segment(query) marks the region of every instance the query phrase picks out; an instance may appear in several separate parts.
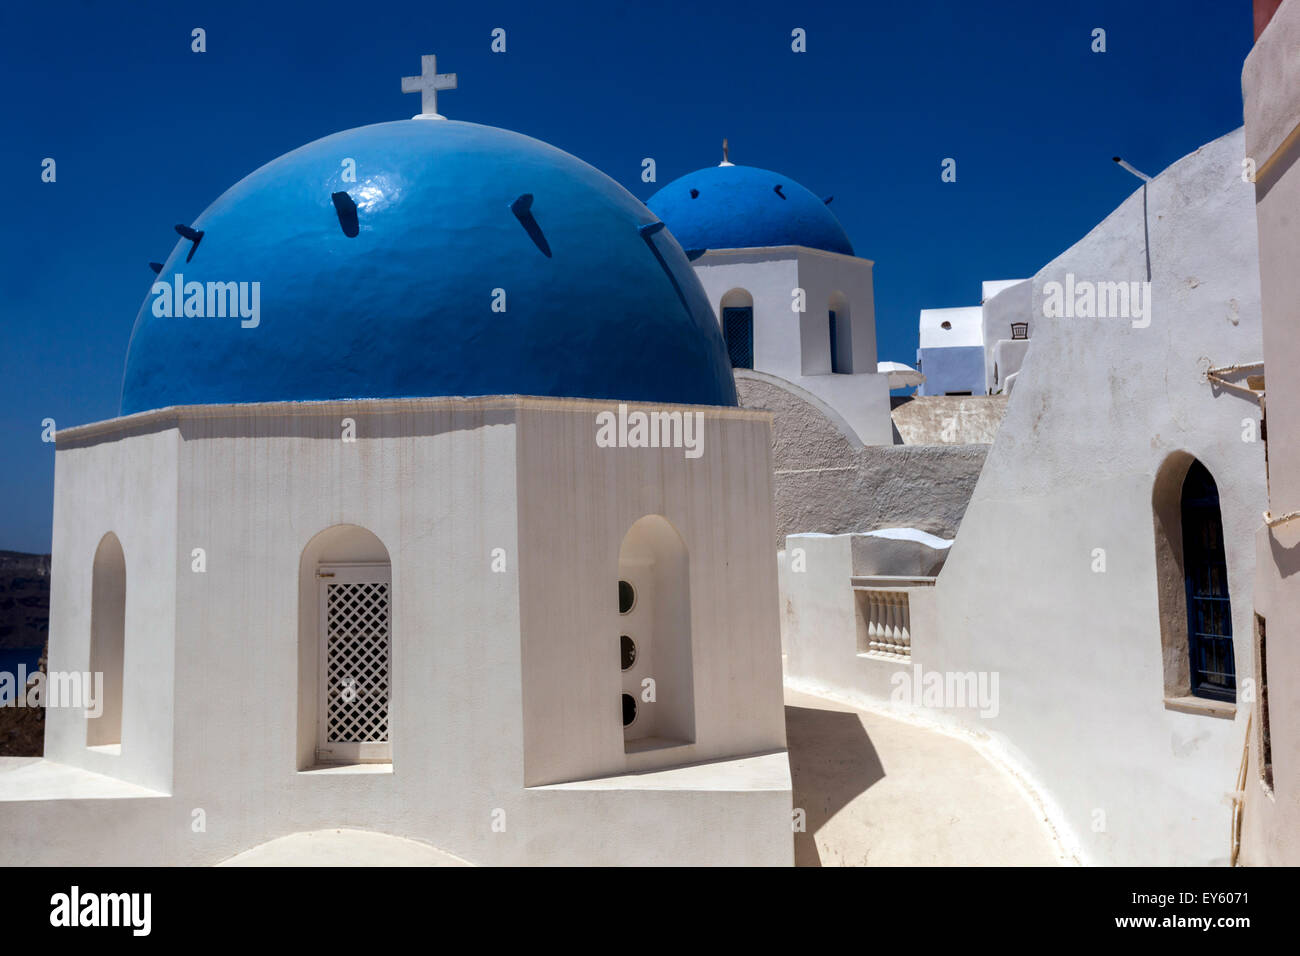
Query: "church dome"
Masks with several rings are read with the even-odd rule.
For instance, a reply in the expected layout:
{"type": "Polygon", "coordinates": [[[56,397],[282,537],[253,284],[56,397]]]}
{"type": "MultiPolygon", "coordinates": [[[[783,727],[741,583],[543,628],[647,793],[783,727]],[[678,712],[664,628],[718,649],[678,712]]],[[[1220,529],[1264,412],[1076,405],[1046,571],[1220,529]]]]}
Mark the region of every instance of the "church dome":
{"type": "Polygon", "coordinates": [[[684,252],[645,206],[603,173],[557,148],[514,132],[458,121],[415,119],[372,125],[327,136],[270,162],[231,187],[182,232],[135,320],[125,367],[121,408],[123,415],[171,405],[508,394],[735,406],[734,381],[717,321],[684,252]]]}
{"type": "Polygon", "coordinates": [[[853,248],[845,231],[825,202],[800,184],[781,174],[753,167],[725,164],[687,174],[662,187],[646,203],[665,223],[684,249],[695,251],[796,245],[853,256],[853,248]]]}

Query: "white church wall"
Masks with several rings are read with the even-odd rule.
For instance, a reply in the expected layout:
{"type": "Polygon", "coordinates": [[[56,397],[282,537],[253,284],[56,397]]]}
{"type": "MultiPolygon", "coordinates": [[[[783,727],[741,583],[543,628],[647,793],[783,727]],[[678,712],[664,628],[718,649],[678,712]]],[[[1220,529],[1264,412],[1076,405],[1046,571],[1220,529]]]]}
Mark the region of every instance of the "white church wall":
{"type": "Polygon", "coordinates": [[[208,548],[208,572],[182,575],[177,636],[179,697],[177,736],[203,745],[181,748],[176,779],[211,819],[228,821],[207,838],[218,860],[278,835],[345,824],[429,842],[470,860],[509,850],[470,822],[488,819],[493,807],[515,808],[523,736],[510,712],[519,706],[516,574],[491,572],[492,549],[500,547],[515,568],[514,438],[509,408],[486,402],[371,402],[230,407],[189,418],[183,423],[186,497],[182,501],[183,535],[208,548]],[[303,554],[327,539],[321,533],[350,524],[374,536],[383,548],[368,556],[340,541],[314,558],[379,558],[386,552],[391,562],[390,764],[312,770],[313,701],[318,671],[300,659],[303,554]]]}
{"type": "Polygon", "coordinates": [[[84,674],[92,670],[91,643],[95,554],[109,532],[119,540],[125,567],[125,611],[122,667],[120,746],[88,746],[88,719],[80,706],[47,707],[45,758],[163,792],[171,790],[173,773],[173,644],[178,566],[189,563],[189,551],[177,540],[178,440],[175,430],[136,436],[129,447],[118,441],[100,440],[94,428],[58,437],[55,471],[55,513],[53,522],[49,673],[84,674]]]}
{"type": "Polygon", "coordinates": [[[799,284],[807,293],[807,312],[814,334],[815,360],[805,360],[805,374],[828,374],[832,369],[829,352],[829,332],[826,316],[840,296],[849,303],[851,313],[852,335],[852,363],[848,371],[859,374],[877,372],[877,346],[873,278],[874,263],[870,260],[821,251],[801,248],[797,250],[799,284]],[[822,360],[823,349],[826,357],[822,360]]]}
{"type": "Polygon", "coordinates": [[[798,260],[789,249],[781,250],[745,250],[707,253],[694,263],[695,272],[700,279],[717,316],[721,315],[721,301],[731,290],[742,289],[752,297],[754,314],[754,367],[788,379],[797,378],[803,374],[801,362],[801,326],[798,313],[792,310],[792,291],[799,286],[798,260]]]}
{"type": "MultiPolygon", "coordinates": [[[[1210,864],[1227,862],[1231,801],[1242,751],[1246,709],[1166,700],[1152,501],[1156,474],[1169,455],[1191,453],[1207,467],[1218,484],[1230,586],[1238,691],[1252,674],[1250,599],[1255,562],[1252,534],[1265,500],[1262,442],[1249,440],[1260,410],[1248,397],[1213,389],[1201,374],[1205,365],[1256,362],[1261,352],[1256,246],[1250,190],[1240,182],[1242,135],[1239,130],[1210,143],[1173,166],[1148,186],[1153,309],[1149,326],[1122,318],[1038,319],[1032,361],[1025,366],[933,594],[932,617],[921,599],[912,616],[913,661],[921,672],[997,677],[995,713],[957,706],[925,707],[927,717],[986,738],[1047,797],[1057,831],[1084,861],[1114,864],[1210,864]]],[[[1044,286],[1069,274],[1092,281],[1146,280],[1142,196],[1139,191],[1033,279],[1035,311],[1041,318],[1044,286]]],[[[878,676],[858,673],[852,655],[845,657],[848,589],[840,566],[828,575],[820,605],[838,608],[839,634],[821,638],[843,663],[844,692],[878,704],[889,702],[878,676]]],[[[793,673],[800,640],[816,640],[817,621],[801,620],[803,638],[786,634],[793,673]]]]}
{"type": "MultiPolygon", "coordinates": [[[[785,749],[776,570],[770,554],[773,539],[770,428],[765,412],[704,407],[702,455],[690,460],[680,448],[600,448],[591,440],[599,427],[595,416],[606,406],[590,402],[557,404],[566,415],[538,403],[520,414],[520,603],[523,625],[525,781],[534,786],[785,749]],[[647,516],[659,516],[682,539],[689,576],[690,666],[676,674],[656,662],[656,690],[671,708],[679,679],[693,679],[693,740],[685,740],[680,724],[657,749],[626,747],[618,708],[622,683],[618,637],[637,621],[619,616],[617,599],[621,551],[629,531],[647,516]]],[[[666,587],[663,599],[678,596],[666,587]]]]}
{"type": "Polygon", "coordinates": [[[892,444],[893,434],[889,413],[888,376],[877,373],[872,261],[800,247],[709,251],[695,263],[695,269],[718,316],[724,296],[742,288],[754,298],[754,370],[781,378],[819,397],[844,418],[865,444],[892,444]],[[839,342],[841,358],[851,358],[850,372],[832,373],[829,314],[833,307],[847,303],[850,319],[849,343],[839,342]],[[795,290],[803,290],[804,312],[795,311],[795,290]]]}
{"type": "Polygon", "coordinates": [[[86,750],[84,721],[52,712],[46,746],[74,767],[44,761],[0,791],[0,842],[45,863],[214,863],[286,834],[343,826],[417,839],[475,863],[789,864],[792,859],[790,782],[785,754],[774,568],[766,544],[772,535],[767,421],[755,412],[708,408],[702,458],[595,447],[594,403],[488,398],[231,406],[167,410],[71,431],[60,457],[55,540],[68,563],[56,572],[50,661],[86,658],[90,563],[102,532],[117,524],[127,562],[126,700],[121,758],[86,750]],[[368,557],[351,545],[372,535],[372,558],[390,557],[392,587],[391,764],[307,765],[302,738],[303,681],[316,678],[301,656],[303,563],[368,557]],[[615,594],[620,541],[641,514],[666,513],[690,548],[697,743],[687,751],[625,755],[615,700],[619,680],[615,594]],[[549,788],[526,787],[525,727],[524,646],[536,646],[534,680],[553,679],[558,733],[590,768],[605,759],[592,744],[613,737],[608,775],[549,788]],[[569,592],[596,603],[576,615],[603,624],[595,633],[567,633],[553,593],[528,604],[531,623],[521,638],[520,574],[526,560],[554,564],[575,574],[569,592]],[[551,457],[555,468],[588,476],[583,492],[562,495],[560,508],[583,517],[550,535],[540,536],[556,485],[542,473],[551,457]],[[546,667],[588,644],[608,647],[573,671],[546,667]],[[149,790],[74,770],[83,767],[153,788],[149,790]],[[527,468],[520,467],[519,432],[530,435],[527,468]],[[191,549],[204,549],[204,570],[191,569],[191,549]],[[359,535],[320,534],[343,525],[366,530],[359,535]],[[535,509],[521,526],[518,499],[535,509]],[[356,441],[344,441],[346,418],[354,422],[356,441]],[[175,753],[175,771],[155,764],[175,753]],[[133,595],[132,581],[154,583],[133,595]],[[680,763],[717,759],[701,769],[680,763]]]}

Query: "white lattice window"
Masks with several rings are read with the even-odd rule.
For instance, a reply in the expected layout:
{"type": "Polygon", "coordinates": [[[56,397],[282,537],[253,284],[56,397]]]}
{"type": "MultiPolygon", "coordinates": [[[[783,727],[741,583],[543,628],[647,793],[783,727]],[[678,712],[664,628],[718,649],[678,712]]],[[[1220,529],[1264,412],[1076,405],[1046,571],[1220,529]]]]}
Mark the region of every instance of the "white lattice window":
{"type": "Polygon", "coordinates": [[[319,570],[321,639],[318,729],[318,758],[323,762],[381,762],[390,760],[391,573],[389,566],[353,565],[322,565],[319,570]]]}

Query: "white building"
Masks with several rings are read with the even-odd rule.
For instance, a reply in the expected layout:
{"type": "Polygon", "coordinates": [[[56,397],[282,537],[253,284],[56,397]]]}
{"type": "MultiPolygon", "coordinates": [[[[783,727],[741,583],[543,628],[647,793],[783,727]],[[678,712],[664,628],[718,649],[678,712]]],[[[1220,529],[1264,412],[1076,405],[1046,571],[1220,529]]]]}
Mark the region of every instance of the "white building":
{"type": "Polygon", "coordinates": [[[1165,170],[1032,279],[1034,343],[945,562],[943,541],[899,542],[878,536],[789,537],[782,583],[788,683],[897,710],[983,740],[1039,794],[1053,826],[1080,861],[1107,864],[1225,864],[1231,859],[1235,794],[1244,751],[1248,696],[1255,674],[1250,603],[1257,559],[1252,537],[1267,500],[1259,405],[1243,374],[1214,370],[1256,363],[1262,350],[1254,196],[1240,181],[1243,134],[1238,130],[1202,147],[1165,170]],[[1128,308],[1114,315],[1102,284],[1126,284],[1128,308]],[[1061,314],[1062,291],[1071,287],[1069,314],[1061,314]],[[791,568],[797,547],[806,572],[791,568]]]}
{"type": "Polygon", "coordinates": [[[988,394],[1011,394],[1020,370],[1026,360],[1035,323],[1032,307],[1032,282],[1028,280],[1010,280],[997,282],[983,282],[984,296],[981,310],[985,353],[985,386],[988,394]]]}
{"type": "Polygon", "coordinates": [[[259,168],[215,201],[171,253],[137,319],[127,359],[121,417],[58,433],[49,660],[51,674],[101,673],[98,717],[79,706],[49,706],[44,757],[0,775],[0,842],[9,858],[45,864],[213,864],[277,840],[337,827],[418,842],[474,864],[791,864],[791,786],[782,704],[768,416],[739,408],[718,326],[685,255],[648,210],[609,178],[561,151],[516,133],[438,118],[428,99],[421,117],[329,135],[259,168]],[[248,313],[211,309],[216,283],[259,283],[248,313]],[[355,159],[355,181],[343,177],[340,157],[355,159]]]}
{"type": "Polygon", "coordinates": [[[917,354],[917,369],[927,378],[916,393],[922,395],[980,395],[1008,393],[1026,354],[1031,324],[1024,280],[987,280],[982,283],[981,305],[976,306],[921,310],[919,320],[919,346],[917,354]]]}
{"type": "Polygon", "coordinates": [[[1290,0],[1274,10],[1267,4],[1256,4],[1257,41],[1244,65],[1242,80],[1245,108],[1245,146],[1243,159],[1252,164],[1258,228],[1266,387],[1268,510],[1256,533],[1257,572],[1252,640],[1256,687],[1248,764],[1240,782],[1245,805],[1241,828],[1241,861],[1248,865],[1300,865],[1300,693],[1300,575],[1300,375],[1300,338],[1296,334],[1300,284],[1300,240],[1296,228],[1296,211],[1300,204],[1300,77],[1295,68],[1295,53],[1300,44],[1300,3],[1290,0]]]}
{"type": "Polygon", "coordinates": [[[647,202],[690,255],[723,331],[731,364],[741,378],[751,369],[765,380],[786,383],[826,404],[868,445],[892,444],[888,375],[878,373],[871,260],[855,257],[850,241],[825,200],[778,172],[732,164],[724,158],[722,164],[686,174],[661,188],[647,202]]]}
{"type": "Polygon", "coordinates": [[[982,310],[980,306],[921,310],[919,321],[919,347],[917,353],[917,368],[927,378],[916,394],[927,395],[986,395],[982,310]]]}

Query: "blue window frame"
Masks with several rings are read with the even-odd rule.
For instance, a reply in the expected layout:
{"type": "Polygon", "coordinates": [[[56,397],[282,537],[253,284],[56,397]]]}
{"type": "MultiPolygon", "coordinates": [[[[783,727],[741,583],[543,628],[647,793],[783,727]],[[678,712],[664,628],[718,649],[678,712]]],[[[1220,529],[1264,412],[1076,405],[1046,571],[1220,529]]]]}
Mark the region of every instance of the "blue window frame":
{"type": "Polygon", "coordinates": [[[753,307],[727,307],[722,310],[722,326],[732,368],[753,368],[753,307]]]}
{"type": "Polygon", "coordinates": [[[1191,691],[1194,696],[1229,701],[1236,701],[1236,686],[1232,631],[1232,616],[1218,490],[1212,476],[1199,461],[1194,461],[1182,485],[1181,514],[1187,607],[1191,691]]]}

